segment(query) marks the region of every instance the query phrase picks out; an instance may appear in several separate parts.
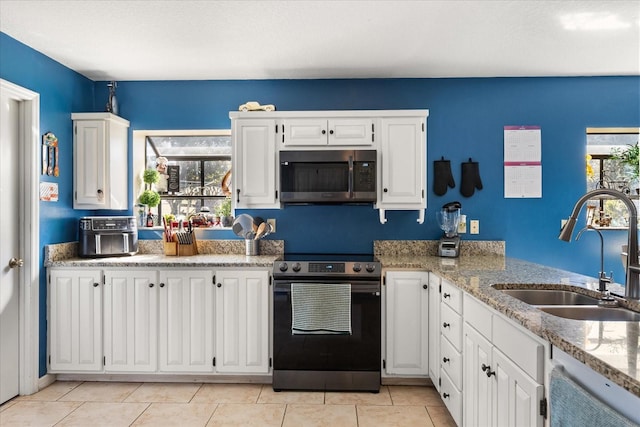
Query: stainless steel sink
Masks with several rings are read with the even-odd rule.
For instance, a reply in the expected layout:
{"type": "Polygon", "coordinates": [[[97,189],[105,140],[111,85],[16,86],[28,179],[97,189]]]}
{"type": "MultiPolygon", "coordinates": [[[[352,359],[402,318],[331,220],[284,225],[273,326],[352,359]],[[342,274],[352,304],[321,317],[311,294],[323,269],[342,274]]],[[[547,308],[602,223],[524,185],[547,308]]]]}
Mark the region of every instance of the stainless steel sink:
{"type": "Polygon", "coordinates": [[[565,318],[577,320],[604,321],[624,321],[633,322],[640,321],[640,313],[635,312],[624,308],[615,308],[594,306],[577,305],[573,306],[541,306],[535,307],[540,310],[552,315],[565,318]]]}
{"type": "Polygon", "coordinates": [[[500,291],[530,305],[594,305],[598,303],[598,299],[585,295],[571,291],[561,290],[533,289],[503,289],[500,291]]]}

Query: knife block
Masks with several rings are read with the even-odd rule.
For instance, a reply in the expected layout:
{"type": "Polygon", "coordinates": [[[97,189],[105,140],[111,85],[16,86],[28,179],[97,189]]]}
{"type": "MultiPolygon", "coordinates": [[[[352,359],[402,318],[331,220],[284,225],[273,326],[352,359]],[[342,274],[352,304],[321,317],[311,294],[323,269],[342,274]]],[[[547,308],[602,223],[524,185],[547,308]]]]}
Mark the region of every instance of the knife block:
{"type": "Polygon", "coordinates": [[[165,235],[163,232],[163,248],[165,256],[177,256],[178,254],[178,242],[174,241],[168,242],[167,243],[165,235]]]}
{"type": "Polygon", "coordinates": [[[183,243],[177,242],[177,256],[189,256],[198,254],[196,238],[195,233],[191,233],[192,235],[191,243],[183,243]]]}

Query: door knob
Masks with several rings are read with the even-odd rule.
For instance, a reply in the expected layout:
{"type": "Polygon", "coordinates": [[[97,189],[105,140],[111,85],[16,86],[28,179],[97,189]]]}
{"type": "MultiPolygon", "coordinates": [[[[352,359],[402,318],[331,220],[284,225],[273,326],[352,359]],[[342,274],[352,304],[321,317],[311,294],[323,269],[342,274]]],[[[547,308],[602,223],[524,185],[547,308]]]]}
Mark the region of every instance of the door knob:
{"type": "Polygon", "coordinates": [[[23,267],[24,263],[23,259],[19,259],[14,257],[12,257],[9,262],[9,266],[10,268],[23,267]]]}

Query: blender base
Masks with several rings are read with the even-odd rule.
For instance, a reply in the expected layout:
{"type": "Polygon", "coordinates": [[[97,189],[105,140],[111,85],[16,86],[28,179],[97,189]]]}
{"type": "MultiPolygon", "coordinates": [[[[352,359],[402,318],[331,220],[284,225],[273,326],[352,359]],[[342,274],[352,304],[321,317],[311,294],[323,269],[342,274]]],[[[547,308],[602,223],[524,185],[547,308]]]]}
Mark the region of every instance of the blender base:
{"type": "Polygon", "coordinates": [[[455,236],[453,237],[442,237],[439,242],[438,247],[438,255],[441,257],[449,257],[454,258],[459,256],[460,246],[460,236],[455,236]]]}

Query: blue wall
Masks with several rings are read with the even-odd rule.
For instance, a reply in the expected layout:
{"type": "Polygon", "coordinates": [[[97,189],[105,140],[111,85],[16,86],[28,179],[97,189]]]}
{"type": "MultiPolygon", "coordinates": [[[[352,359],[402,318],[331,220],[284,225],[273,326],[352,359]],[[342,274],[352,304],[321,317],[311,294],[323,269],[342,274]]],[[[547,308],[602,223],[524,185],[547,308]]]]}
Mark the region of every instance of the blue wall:
{"type": "MultiPolygon", "coordinates": [[[[437,239],[442,234],[435,222],[435,211],[446,202],[459,200],[468,219],[480,219],[479,236],[464,235],[463,239],[506,240],[507,255],[595,276],[598,270],[599,247],[595,233],[588,233],[580,241],[569,244],[556,240],[561,219],[568,216],[574,203],[585,191],[584,164],[586,126],[640,126],[640,76],[627,77],[450,79],[405,79],[118,82],[117,94],[121,115],[132,123],[130,130],[169,129],[230,128],[228,113],[247,100],[275,104],[279,110],[370,109],[429,109],[427,140],[428,183],[432,183],[432,162],[442,156],[451,160],[457,186],[439,198],[428,184],[428,207],[425,224],[417,225],[415,212],[388,212],[388,224],[379,224],[377,211],[365,206],[290,207],[259,213],[278,220],[278,229],[273,238],[284,239],[288,252],[370,252],[373,239],[437,239]],[[541,125],[543,152],[543,199],[503,199],[503,125],[541,125]],[[466,199],[459,194],[460,164],[470,157],[479,162],[484,189],[466,199]]],[[[71,112],[103,111],[107,98],[106,82],[95,83],[0,32],[0,77],[41,94],[41,133],[52,131],[59,137],[61,150],[61,174],[59,178],[41,177],[42,181],[59,182],[60,200],[56,203],[41,203],[40,246],[77,240],[77,218],[89,214],[114,213],[72,210],[72,163],[71,112]]],[[[618,283],[624,278],[619,257],[620,247],[626,240],[626,232],[606,232],[607,271],[614,270],[618,283]]],[[[41,301],[40,374],[46,373],[46,291],[44,269],[41,275],[41,301]]],[[[218,238],[235,238],[231,232],[217,230],[210,235],[218,238]]],[[[158,232],[140,231],[141,238],[159,238],[158,232]]]]}

